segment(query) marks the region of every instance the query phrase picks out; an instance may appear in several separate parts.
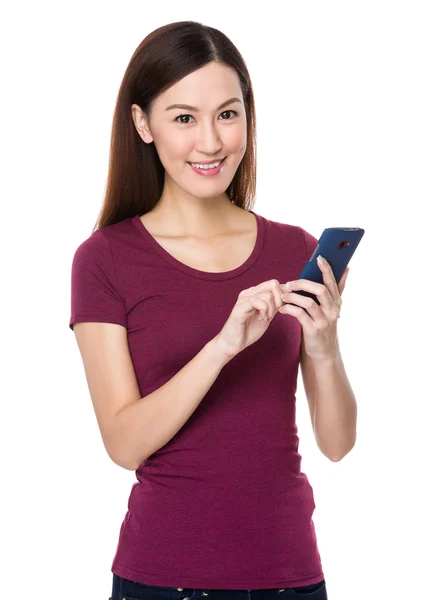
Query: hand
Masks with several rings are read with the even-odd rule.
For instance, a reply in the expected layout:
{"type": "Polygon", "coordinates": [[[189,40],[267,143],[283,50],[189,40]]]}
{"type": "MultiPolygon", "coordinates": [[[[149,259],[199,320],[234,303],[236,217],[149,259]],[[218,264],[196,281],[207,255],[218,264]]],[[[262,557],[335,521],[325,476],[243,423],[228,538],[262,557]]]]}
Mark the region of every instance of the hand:
{"type": "Polygon", "coordinates": [[[238,299],[228,319],[220,333],[216,337],[226,357],[232,358],[247,347],[255,342],[264,334],[273,318],[284,304],[281,298],[281,294],[286,288],[274,279],[246,289],[240,292],[238,299]]]}
{"type": "Polygon", "coordinates": [[[306,353],[314,359],[319,360],[334,357],[337,351],[337,323],[342,301],[341,297],[350,267],[345,269],[338,286],[329,263],[324,258],[322,263],[317,262],[323,275],[323,284],[304,279],[289,282],[291,291],[283,293],[280,297],[287,303],[279,309],[279,313],[294,316],[301,324],[306,353]],[[299,290],[304,290],[317,296],[320,306],[311,298],[293,293],[299,290]]]}

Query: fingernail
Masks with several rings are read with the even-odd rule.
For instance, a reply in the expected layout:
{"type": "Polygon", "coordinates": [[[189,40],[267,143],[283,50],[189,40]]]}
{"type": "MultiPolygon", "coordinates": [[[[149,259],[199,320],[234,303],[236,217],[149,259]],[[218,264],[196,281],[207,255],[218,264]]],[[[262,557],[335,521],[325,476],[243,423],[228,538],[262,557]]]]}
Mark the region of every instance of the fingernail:
{"type": "Polygon", "coordinates": [[[317,257],[317,261],[321,263],[322,264],[326,264],[327,261],[326,260],[323,256],[319,255],[317,257]]]}
{"type": "Polygon", "coordinates": [[[292,287],[291,282],[287,282],[285,285],[288,290],[292,290],[292,287]]]}

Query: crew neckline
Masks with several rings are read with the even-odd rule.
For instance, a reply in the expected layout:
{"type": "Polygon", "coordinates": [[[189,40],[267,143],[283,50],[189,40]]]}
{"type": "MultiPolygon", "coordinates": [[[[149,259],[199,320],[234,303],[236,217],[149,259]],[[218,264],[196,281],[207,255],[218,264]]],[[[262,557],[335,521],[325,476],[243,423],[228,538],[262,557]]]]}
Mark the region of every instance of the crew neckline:
{"type": "Polygon", "coordinates": [[[146,228],[138,214],[131,218],[132,221],[142,236],[157,253],[167,262],[172,266],[185,273],[198,278],[209,280],[225,280],[238,276],[243,273],[252,266],[259,256],[263,245],[265,234],[265,223],[264,218],[253,211],[249,210],[255,216],[257,224],[257,235],[255,244],[251,253],[244,263],[232,270],[221,272],[208,272],[193,268],[178,260],[172,255],[162,246],[157,241],[146,228]]]}

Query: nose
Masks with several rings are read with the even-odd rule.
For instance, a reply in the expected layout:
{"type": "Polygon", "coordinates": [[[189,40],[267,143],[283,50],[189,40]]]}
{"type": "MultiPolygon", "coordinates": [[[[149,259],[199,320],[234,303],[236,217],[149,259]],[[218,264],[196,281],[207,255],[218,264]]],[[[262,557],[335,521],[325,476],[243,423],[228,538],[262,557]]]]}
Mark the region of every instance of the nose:
{"type": "Polygon", "coordinates": [[[204,154],[212,155],[217,153],[221,148],[222,144],[219,138],[217,127],[213,123],[209,123],[204,121],[198,128],[198,137],[196,141],[196,146],[198,151],[204,154]]]}

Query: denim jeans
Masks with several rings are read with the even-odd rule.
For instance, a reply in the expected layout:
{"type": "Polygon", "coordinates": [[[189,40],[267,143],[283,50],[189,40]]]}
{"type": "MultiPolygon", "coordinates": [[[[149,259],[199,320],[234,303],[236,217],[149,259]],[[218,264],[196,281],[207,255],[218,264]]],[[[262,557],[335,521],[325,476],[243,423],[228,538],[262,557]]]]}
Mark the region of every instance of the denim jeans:
{"type": "Polygon", "coordinates": [[[113,585],[112,594],[109,600],[327,600],[327,593],[325,579],[315,584],[302,587],[274,589],[240,590],[213,589],[209,590],[153,586],[139,583],[120,577],[113,573],[113,585]]]}

